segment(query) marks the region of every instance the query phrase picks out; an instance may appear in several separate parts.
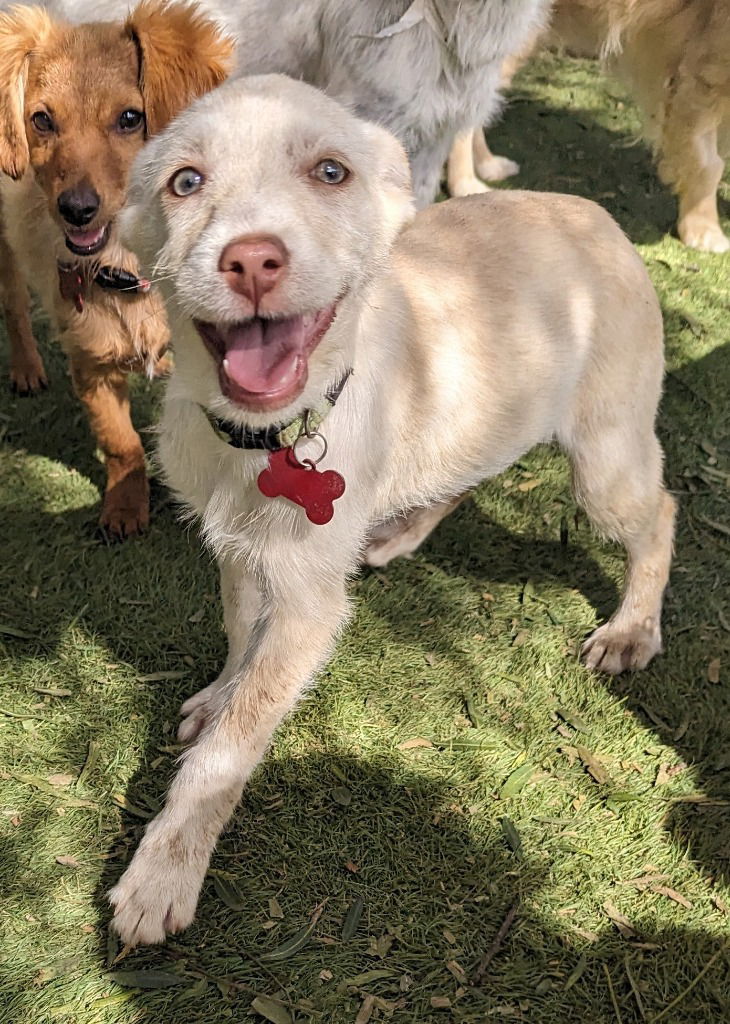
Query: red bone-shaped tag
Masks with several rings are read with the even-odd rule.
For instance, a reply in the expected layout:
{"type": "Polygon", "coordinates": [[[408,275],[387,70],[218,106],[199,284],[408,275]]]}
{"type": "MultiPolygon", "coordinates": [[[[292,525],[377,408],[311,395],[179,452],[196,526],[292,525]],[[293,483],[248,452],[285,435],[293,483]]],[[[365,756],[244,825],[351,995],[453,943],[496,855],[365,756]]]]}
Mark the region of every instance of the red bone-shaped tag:
{"type": "Polygon", "coordinates": [[[268,497],[284,497],[304,508],[307,518],[316,525],[327,524],[332,518],[334,513],[333,502],[345,492],[345,481],[340,474],[332,470],[319,472],[313,464],[309,468],[297,462],[291,446],[269,454],[269,466],[258,476],[258,486],[261,493],[268,497]]]}

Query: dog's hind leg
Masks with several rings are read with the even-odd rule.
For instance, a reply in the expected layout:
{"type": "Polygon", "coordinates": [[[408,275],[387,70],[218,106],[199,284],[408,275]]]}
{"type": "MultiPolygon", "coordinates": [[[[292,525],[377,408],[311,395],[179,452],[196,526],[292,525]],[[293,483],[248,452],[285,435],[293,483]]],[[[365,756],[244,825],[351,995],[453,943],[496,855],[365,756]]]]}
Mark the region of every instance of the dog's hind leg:
{"type": "Polygon", "coordinates": [[[0,206],[0,295],[10,347],[10,385],[12,390],[20,395],[30,395],[47,386],[45,369],[32,332],[30,317],[30,300],[24,278],[18,269],[11,249],[4,235],[1,219],[2,211],[0,206]]]}
{"type": "Polygon", "coordinates": [[[375,526],[369,536],[363,558],[364,564],[373,567],[383,567],[396,557],[409,556],[419,547],[440,521],[453,511],[468,495],[464,494],[453,499],[425,507],[412,509],[406,514],[396,516],[375,526]]]}
{"type": "Polygon", "coordinates": [[[72,382],[77,395],[86,408],[92,430],[105,456],[107,479],[100,521],[101,526],[115,536],[121,538],[135,534],[145,529],[149,521],[149,485],[147,480],[142,443],[132,424],[126,374],[116,366],[96,363],[79,350],[72,350],[70,356],[72,382]]]}
{"type": "Polygon", "coordinates": [[[160,942],[191,923],[214,844],[240,798],[245,783],[264,754],[273,733],[328,656],[348,610],[344,576],[335,578],[322,572],[322,565],[310,573],[306,567],[317,564],[317,552],[299,552],[305,571],[292,572],[291,560],[281,565],[271,583],[261,582],[261,604],[242,662],[222,690],[215,712],[192,747],[185,753],[162,812],[150,823],[134,858],[110,896],[115,912],[113,927],[125,943],[132,945],[160,942]]]}
{"type": "Polygon", "coordinates": [[[672,553],[675,511],[675,503],[662,484],[662,453],[651,424],[646,422],[642,430],[618,409],[613,423],[591,423],[577,430],[566,446],[572,456],[575,494],[595,525],[604,535],[621,542],[627,551],[628,561],[623,591],[619,607],[610,619],[589,636],[581,649],[586,666],[611,673],[644,668],[662,648],[660,623],[663,595],[668,579],[672,553]]]}

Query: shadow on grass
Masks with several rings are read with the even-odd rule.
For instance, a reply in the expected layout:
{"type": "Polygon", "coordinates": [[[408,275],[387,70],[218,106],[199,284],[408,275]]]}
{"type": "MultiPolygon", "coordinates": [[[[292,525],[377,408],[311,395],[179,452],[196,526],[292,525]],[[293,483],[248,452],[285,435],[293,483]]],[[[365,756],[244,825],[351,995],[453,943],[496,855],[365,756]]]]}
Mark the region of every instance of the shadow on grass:
{"type": "MultiPolygon", "coordinates": [[[[517,821],[525,853],[518,859],[493,822],[472,815],[452,786],[448,760],[437,763],[420,753],[418,770],[336,752],[291,757],[274,752],[254,779],[213,860],[213,870],[231,874],[245,899],[243,912],[229,910],[208,880],[195,926],[161,950],[136,952],[121,965],[126,969],[163,967],[182,974],[182,988],[129,996],[131,1005],[176,1019],[218,1021],[248,1005],[255,993],[284,993],[302,1018],[351,1021],[367,991],[395,1006],[395,1019],[422,1021],[443,1018],[430,1001],[445,995],[454,1001],[454,1019],[481,1021],[489,1014],[530,1021],[608,1019],[608,969],[623,1023],[643,1019],[635,993],[655,1015],[691,984],[700,964],[713,965],[683,999],[677,1020],[725,1020],[730,1001],[722,980],[727,961],[722,940],[700,929],[655,930],[648,911],[629,941],[615,935],[598,906],[588,920],[559,917],[550,891],[552,859],[565,857],[565,822],[523,814],[517,821]],[[308,949],[278,965],[263,967],[248,955],[276,945],[308,920],[315,906],[328,900],[308,949]],[[470,972],[492,941],[509,906],[519,897],[520,914],[481,988],[460,985],[458,967],[470,972]],[[365,900],[363,926],[350,943],[341,940],[342,919],[357,896],[365,900]],[[264,931],[270,898],[277,898],[286,915],[270,937],[264,931]],[[393,973],[347,986],[344,980],[379,968],[393,973]],[[345,786],[352,801],[343,807],[332,795],[345,786]]],[[[8,567],[32,560],[50,600],[34,623],[46,652],[58,651],[72,622],[135,672],[150,673],[191,658],[191,676],[203,683],[213,676],[224,652],[213,567],[163,508],[148,541],[110,548],[83,538],[89,509],[52,516],[43,507],[43,487],[22,475],[4,518],[0,563],[8,567]],[[156,609],[164,609],[165,635],[155,632],[156,609]],[[206,593],[203,618],[189,625],[199,611],[201,580],[206,593]]],[[[665,826],[708,874],[721,877],[728,867],[727,809],[730,708],[726,688],[706,683],[707,646],[722,641],[713,610],[724,594],[712,584],[723,542],[702,520],[722,517],[726,497],[686,489],[703,483],[685,473],[689,441],[676,431],[699,429],[696,417],[679,427],[686,390],[669,380],[662,420],[671,483],[687,493],[682,503],[675,572],[667,610],[667,653],[648,672],[605,685],[695,769],[705,802],[671,808],[665,826]]],[[[463,579],[470,594],[503,583],[580,587],[604,616],[616,602],[616,586],[586,549],[488,524],[477,506],[468,503],[443,524],[425,546],[421,561],[392,566],[392,586],[371,574],[362,585],[368,610],[394,639],[445,659],[459,690],[472,670],[453,633],[454,591],[443,581],[463,579]]],[[[198,685],[174,683],[142,697],[138,709],[148,720],[148,740],[126,798],[146,815],[161,800],[172,762],[159,752],[169,744],[181,694],[198,685]]],[[[30,904],[44,907],[61,881],[36,854],[34,835],[48,816],[39,811],[0,853],[3,889],[11,891],[15,874],[22,878],[30,904]]],[[[122,827],[110,840],[97,894],[99,919],[109,920],[104,893],[139,843],[141,819],[123,815],[122,827]]],[[[726,349],[682,370],[690,381],[717,380],[725,372],[726,349]]],[[[335,700],[318,706],[328,746],[341,743],[335,700]]],[[[87,723],[68,719],[66,740],[56,743],[56,760],[77,749],[87,723]]],[[[470,772],[490,780],[490,753],[476,751],[470,772]]],[[[28,993],[18,992],[11,1003],[18,1020],[29,1010],[28,993]]],[[[100,1000],[105,989],[100,974],[105,948],[92,954],[100,1000]]],[[[581,623],[565,623],[555,631],[577,640],[581,623]]],[[[42,987],[43,1005],[55,1004],[53,981],[42,987]]],[[[23,643],[10,641],[14,654],[22,657],[23,643]]]]}

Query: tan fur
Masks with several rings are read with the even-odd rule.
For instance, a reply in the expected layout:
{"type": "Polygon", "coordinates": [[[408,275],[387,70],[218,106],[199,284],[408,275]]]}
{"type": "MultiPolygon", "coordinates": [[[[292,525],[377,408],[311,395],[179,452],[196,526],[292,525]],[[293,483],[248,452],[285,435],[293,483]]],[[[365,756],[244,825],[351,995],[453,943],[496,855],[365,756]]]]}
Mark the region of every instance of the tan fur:
{"type": "Polygon", "coordinates": [[[31,332],[25,281],[38,295],[70,359],[72,380],[106,459],[108,479],[100,523],[119,537],[134,533],[148,525],[148,493],[142,445],[131,424],[125,377],[130,370],[156,374],[170,335],[158,293],[126,295],[92,284],[98,265],[110,265],[138,273],[137,259],[118,242],[115,223],[126,198],[128,171],[147,134],[160,128],[193,98],[223,81],[233,45],[186,4],[158,4],[145,0],[122,22],[87,24],[76,27],[52,20],[40,7],[16,7],[0,15],[0,168],[8,177],[1,181],[0,253],[0,290],[11,347],[10,382],[19,393],[32,393],[47,383],[44,368],[31,332]],[[107,245],[93,257],[77,257],[65,247],[65,222],[58,209],[58,195],[83,182],[100,196],[100,208],[90,227],[111,225],[107,245]],[[86,294],[82,313],[59,291],[58,264],[76,264],[84,280],[86,294]],[[116,129],[117,117],[126,109],[139,109],[147,118],[138,131],[123,133],[116,129]],[[52,114],[57,131],[40,134],[30,118],[38,110],[52,114]]]}
{"type": "MultiPolygon", "coordinates": [[[[503,191],[434,205],[413,217],[406,154],[389,133],[356,118],[323,94],[280,75],[233,81],[196,103],[142,152],[134,173],[122,229],[148,266],[164,267],[163,288],[176,324],[176,366],[167,389],[160,433],[160,457],[169,483],[196,516],[219,562],[229,654],[219,678],[183,704],[179,738],[191,741],[162,811],[151,823],[131,864],[109,896],[115,908],[114,926],[126,943],[158,942],[190,924],[214,844],[272,736],[328,657],[348,614],[347,580],[362,559],[376,565],[412,551],[470,487],[506,468],[537,442],[556,440],[572,460],[576,496],[601,531],[624,544],[628,554],[626,581],[617,611],[587,639],[582,655],[587,666],[610,672],[642,668],[661,650],[661,605],[671,559],[674,503],[662,483],[662,453],[653,429],[663,372],[663,334],[660,308],[642,261],[608,214],[592,202],[568,196],[503,191]],[[320,429],[329,444],[321,469],[340,471],[347,484],[329,523],[314,526],[295,503],[262,495],[256,480],[268,463],[265,452],[232,448],[212,429],[205,412],[254,428],[282,424],[321,404],[324,395],[349,367],[353,372],[320,429]],[[229,398],[217,360],[202,341],[195,322],[238,325],[253,318],[299,318],[337,302],[336,318],[314,349],[301,356],[306,370],[285,402],[229,398]],[[231,288],[220,255],[234,240],[274,236],[289,254],[286,269],[258,303],[231,288]],[[201,171],[200,189],[182,199],[165,187],[178,169],[193,165],[201,171]],[[324,184],[312,173],[326,157],[341,160],[350,174],[337,186],[324,184]]],[[[300,458],[319,456],[320,442],[301,438],[300,458]]]]}
{"type": "MultiPolygon", "coordinates": [[[[603,57],[608,67],[625,80],[643,114],[646,136],[654,150],[659,176],[679,197],[678,232],[681,241],[694,248],[715,252],[728,251],[730,244],[719,224],[716,196],[730,139],[730,7],[725,0],[557,0],[548,39],[582,55],[603,57]]],[[[463,178],[470,174],[465,146],[453,154],[452,176],[463,178]]]]}

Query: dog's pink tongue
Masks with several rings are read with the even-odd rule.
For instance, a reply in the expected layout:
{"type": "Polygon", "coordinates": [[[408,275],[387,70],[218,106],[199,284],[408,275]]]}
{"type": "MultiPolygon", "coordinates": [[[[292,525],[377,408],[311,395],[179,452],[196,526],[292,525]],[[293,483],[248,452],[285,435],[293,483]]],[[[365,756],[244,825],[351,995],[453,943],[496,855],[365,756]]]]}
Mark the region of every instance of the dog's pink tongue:
{"type": "Polygon", "coordinates": [[[267,320],[256,319],[248,323],[230,328],[225,337],[225,373],[234,383],[248,392],[258,394],[281,391],[296,378],[301,369],[301,360],[305,353],[306,337],[304,318],[297,317],[283,320],[267,320]]]}

